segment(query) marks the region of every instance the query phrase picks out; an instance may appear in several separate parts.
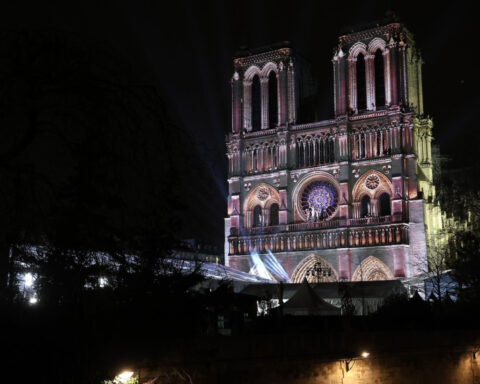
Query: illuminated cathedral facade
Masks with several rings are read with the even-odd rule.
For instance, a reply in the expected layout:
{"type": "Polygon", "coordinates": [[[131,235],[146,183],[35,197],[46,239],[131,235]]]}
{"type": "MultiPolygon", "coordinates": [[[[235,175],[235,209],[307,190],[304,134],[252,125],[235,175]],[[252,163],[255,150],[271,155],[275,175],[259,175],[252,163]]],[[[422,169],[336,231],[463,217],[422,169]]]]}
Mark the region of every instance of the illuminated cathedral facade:
{"type": "Polygon", "coordinates": [[[333,59],[334,116],[331,120],[297,123],[305,101],[313,93],[308,64],[288,45],[247,53],[234,58],[234,73],[232,79],[232,129],[227,138],[228,174],[228,216],[225,220],[225,264],[231,267],[277,281],[301,282],[305,277],[312,281],[311,270],[317,262],[330,271],[322,280],[364,281],[408,278],[426,271],[429,244],[434,241],[442,225],[440,210],[435,204],[431,156],[432,121],[424,116],[422,90],[422,59],[411,34],[401,23],[393,22],[339,36],[333,59]]]}

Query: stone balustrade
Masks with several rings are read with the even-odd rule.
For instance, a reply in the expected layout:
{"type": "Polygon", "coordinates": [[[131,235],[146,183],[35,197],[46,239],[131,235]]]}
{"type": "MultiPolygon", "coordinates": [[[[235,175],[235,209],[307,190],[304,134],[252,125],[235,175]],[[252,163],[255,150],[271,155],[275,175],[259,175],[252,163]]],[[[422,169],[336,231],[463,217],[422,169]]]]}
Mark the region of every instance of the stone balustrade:
{"type": "MultiPolygon", "coordinates": [[[[318,223],[305,223],[263,228],[262,232],[257,234],[253,232],[237,236],[234,230],[229,239],[229,255],[242,255],[249,254],[254,250],[260,253],[270,251],[274,252],[306,251],[323,249],[348,248],[399,244],[408,244],[408,224],[402,223],[380,223],[357,227],[337,226],[342,223],[340,218],[336,223],[332,220],[318,223]],[[275,227],[278,232],[272,232],[275,227]],[[303,227],[310,224],[309,228],[303,227]]],[[[363,219],[342,219],[350,221],[363,219]]],[[[253,231],[261,228],[252,228],[253,231]]]]}

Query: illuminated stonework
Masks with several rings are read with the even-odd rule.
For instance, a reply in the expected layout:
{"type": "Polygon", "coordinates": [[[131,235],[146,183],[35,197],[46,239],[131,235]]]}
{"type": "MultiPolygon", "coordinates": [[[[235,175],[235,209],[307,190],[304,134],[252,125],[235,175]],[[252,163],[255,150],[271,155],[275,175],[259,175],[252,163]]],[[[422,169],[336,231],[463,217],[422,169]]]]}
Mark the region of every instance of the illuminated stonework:
{"type": "Polygon", "coordinates": [[[257,193],[257,197],[260,201],[264,201],[267,200],[270,195],[270,193],[269,188],[265,187],[262,187],[258,189],[257,193]]]}
{"type": "Polygon", "coordinates": [[[340,280],[334,267],[328,262],[324,259],[318,256],[311,254],[302,260],[296,268],[292,274],[291,279],[292,283],[301,283],[305,277],[309,283],[326,282],[332,282],[340,280]],[[318,263],[319,261],[322,265],[331,270],[331,276],[316,276],[307,272],[314,267],[315,263],[318,263]]]}
{"type": "Polygon", "coordinates": [[[335,187],[327,181],[315,181],[311,183],[302,191],[300,204],[302,211],[308,219],[306,220],[316,220],[329,218],[335,213],[338,203],[338,195],[335,187]]]}
{"type": "Polygon", "coordinates": [[[232,129],[227,142],[229,178],[228,215],[225,224],[225,260],[227,265],[248,272],[266,274],[263,267],[273,276],[300,282],[306,276],[307,264],[320,257],[333,269],[332,278],[346,280],[373,280],[409,277],[425,272],[427,264],[427,247],[441,228],[440,208],[435,206],[431,152],[432,122],[424,116],[421,82],[421,57],[410,32],[400,23],[392,22],[340,36],[333,58],[334,100],[334,118],[330,120],[305,122],[303,100],[311,99],[314,94],[307,63],[287,44],[258,51],[245,52],[235,59],[232,80],[232,129]],[[256,262],[252,264],[252,259],[258,251],[256,262]]]}
{"type": "Polygon", "coordinates": [[[368,176],[365,181],[365,184],[368,189],[373,190],[377,188],[380,182],[380,180],[378,176],[374,174],[373,174],[369,176],[368,176]]]}
{"type": "Polygon", "coordinates": [[[394,276],[392,272],[387,265],[378,259],[372,256],[369,256],[357,267],[352,277],[352,281],[369,281],[386,280],[390,280],[394,278],[394,276]]]}

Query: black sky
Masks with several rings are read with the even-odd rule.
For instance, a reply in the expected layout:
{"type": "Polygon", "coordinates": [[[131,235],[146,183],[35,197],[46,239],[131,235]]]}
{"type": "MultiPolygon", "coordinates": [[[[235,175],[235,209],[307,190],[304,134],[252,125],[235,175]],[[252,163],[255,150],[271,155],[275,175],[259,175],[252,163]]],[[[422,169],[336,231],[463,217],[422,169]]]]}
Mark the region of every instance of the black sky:
{"type": "Polygon", "coordinates": [[[426,113],[434,117],[434,133],[443,154],[462,160],[465,153],[461,146],[467,142],[472,153],[477,148],[472,144],[478,135],[476,114],[480,105],[475,25],[479,22],[471,1],[457,1],[442,5],[438,2],[406,1],[358,1],[354,2],[334,1],[234,1],[195,1],[177,0],[169,3],[157,1],[119,1],[40,1],[3,3],[0,8],[0,30],[42,28],[53,28],[72,32],[81,37],[102,42],[113,49],[132,65],[133,70],[147,83],[153,84],[159,88],[175,119],[189,133],[202,160],[215,181],[209,190],[210,196],[189,196],[197,201],[196,219],[207,226],[214,242],[220,243],[223,236],[222,228],[226,205],[227,186],[226,181],[225,134],[230,130],[230,78],[232,74],[232,58],[236,50],[243,46],[252,48],[290,39],[295,48],[311,61],[317,80],[321,103],[318,107],[321,118],[331,118],[333,114],[331,57],[339,31],[346,26],[366,23],[383,17],[388,9],[393,9],[414,35],[424,57],[424,97],[426,113]]]}

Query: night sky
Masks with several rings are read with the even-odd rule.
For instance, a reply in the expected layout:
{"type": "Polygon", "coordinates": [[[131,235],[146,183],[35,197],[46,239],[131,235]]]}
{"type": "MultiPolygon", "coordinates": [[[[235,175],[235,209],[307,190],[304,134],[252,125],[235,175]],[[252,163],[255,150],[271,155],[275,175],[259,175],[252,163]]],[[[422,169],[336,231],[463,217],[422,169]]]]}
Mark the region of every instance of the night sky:
{"type": "Polygon", "coordinates": [[[423,70],[425,112],[434,117],[434,133],[443,153],[461,162],[473,161],[478,127],[476,116],[480,102],[479,93],[474,91],[478,84],[478,58],[475,26],[479,19],[473,8],[473,2],[459,1],[440,6],[438,2],[402,1],[359,1],[355,2],[325,1],[266,2],[256,1],[217,2],[176,0],[168,4],[160,1],[120,1],[47,1],[3,3],[0,8],[1,30],[31,28],[66,30],[88,40],[96,40],[110,47],[131,64],[133,70],[145,82],[157,86],[169,106],[173,118],[187,131],[195,145],[199,157],[211,174],[212,185],[207,195],[195,196],[195,208],[191,213],[202,233],[191,232],[191,236],[210,237],[212,243],[221,244],[223,237],[223,219],[225,215],[227,190],[226,178],[225,135],[230,130],[230,79],[232,75],[232,58],[237,50],[243,47],[253,48],[287,40],[310,61],[318,84],[320,119],[333,117],[332,54],[340,29],[348,26],[366,23],[383,18],[387,9],[393,9],[412,32],[422,52],[425,63],[423,70]],[[467,150],[461,146],[467,142],[467,150]]]}

